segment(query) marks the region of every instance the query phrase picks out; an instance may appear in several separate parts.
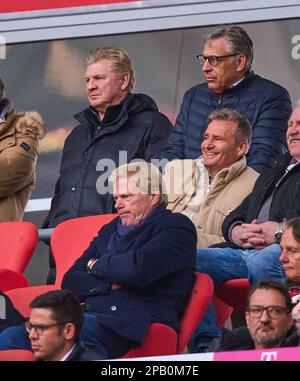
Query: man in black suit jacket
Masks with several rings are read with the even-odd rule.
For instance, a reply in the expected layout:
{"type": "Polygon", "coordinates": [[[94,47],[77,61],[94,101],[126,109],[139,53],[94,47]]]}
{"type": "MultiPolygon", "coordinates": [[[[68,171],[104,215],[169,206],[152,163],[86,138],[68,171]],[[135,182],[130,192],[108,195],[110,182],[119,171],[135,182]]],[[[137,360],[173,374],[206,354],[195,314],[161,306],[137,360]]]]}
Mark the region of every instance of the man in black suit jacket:
{"type": "Polygon", "coordinates": [[[96,353],[84,347],[79,338],[83,323],[83,311],[78,299],[73,293],[67,290],[54,290],[38,296],[31,302],[30,306],[31,310],[29,319],[25,323],[25,325],[17,326],[6,329],[0,336],[0,349],[10,349],[19,348],[32,350],[35,356],[38,361],[76,361],[99,360],[103,359],[107,357],[104,349],[102,354],[96,353]]]}

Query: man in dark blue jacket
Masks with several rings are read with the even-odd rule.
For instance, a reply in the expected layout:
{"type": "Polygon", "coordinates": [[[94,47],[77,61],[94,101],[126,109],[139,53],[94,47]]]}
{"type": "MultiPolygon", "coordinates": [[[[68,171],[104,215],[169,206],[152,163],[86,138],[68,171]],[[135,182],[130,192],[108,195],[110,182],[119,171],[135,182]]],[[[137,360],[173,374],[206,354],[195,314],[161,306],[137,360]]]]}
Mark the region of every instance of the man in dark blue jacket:
{"type": "MultiPolygon", "coordinates": [[[[156,103],[148,95],[132,93],[135,81],[133,63],[127,51],[119,48],[100,48],[90,53],[87,58],[87,67],[85,75],[87,96],[90,106],[73,117],[80,123],[72,131],[65,141],[61,162],[60,175],[55,187],[55,194],[52,200],[50,211],[44,223],[42,228],[53,228],[59,223],[68,219],[91,215],[114,213],[114,201],[112,195],[106,191],[106,187],[98,180],[106,176],[106,180],[112,170],[119,166],[137,158],[149,161],[154,158],[158,158],[172,130],[172,125],[168,118],[159,112],[156,103]]],[[[55,278],[55,261],[50,257],[50,272],[48,278],[48,283],[53,283],[55,278]]]]}
{"type": "Polygon", "coordinates": [[[247,33],[241,28],[237,26],[220,27],[205,38],[203,53],[197,56],[203,72],[206,82],[195,86],[187,91],[184,96],[180,111],[175,126],[161,157],[171,160],[176,159],[194,159],[199,157],[199,149],[207,123],[207,117],[214,110],[220,108],[230,108],[237,111],[249,120],[253,130],[252,144],[247,155],[247,165],[260,172],[269,167],[275,157],[286,151],[285,133],[287,126],[287,122],[292,110],[291,102],[288,92],[282,87],[255,74],[251,69],[251,65],[253,58],[253,44],[247,33]]]}
{"type": "MultiPolygon", "coordinates": [[[[85,315],[81,338],[85,346],[101,355],[106,352],[109,359],[118,357],[126,353],[130,348],[140,345],[143,341],[151,323],[162,323],[178,331],[181,318],[190,295],[194,282],[196,245],[197,237],[195,227],[188,217],[178,213],[173,213],[166,209],[167,197],[162,193],[163,185],[162,176],[154,165],[144,162],[135,162],[117,168],[111,175],[115,204],[119,217],[101,229],[98,235],[92,242],[89,247],[64,276],[62,286],[77,295],[84,305],[85,315]]],[[[7,349],[6,343],[15,343],[15,348],[19,348],[24,341],[10,328],[0,335],[0,349],[7,349]]]]}

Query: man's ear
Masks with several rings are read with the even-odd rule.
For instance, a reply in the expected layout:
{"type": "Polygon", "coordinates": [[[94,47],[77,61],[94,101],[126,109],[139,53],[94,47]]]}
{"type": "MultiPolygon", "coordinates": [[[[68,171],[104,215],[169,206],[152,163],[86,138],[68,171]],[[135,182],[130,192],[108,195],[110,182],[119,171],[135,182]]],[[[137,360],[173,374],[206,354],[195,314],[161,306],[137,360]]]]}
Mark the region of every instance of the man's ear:
{"type": "Polygon", "coordinates": [[[245,55],[244,54],[240,54],[237,60],[237,66],[236,68],[237,72],[241,72],[245,70],[245,67],[247,63],[247,59],[245,55]]]}
{"type": "Polygon", "coordinates": [[[291,312],[288,317],[288,329],[290,329],[293,325],[293,320],[291,312]]]}
{"type": "Polygon", "coordinates": [[[130,74],[128,73],[124,73],[121,77],[121,90],[123,90],[123,91],[127,89],[130,81],[130,74]]]}
{"type": "Polygon", "coordinates": [[[241,143],[240,143],[238,151],[238,155],[239,159],[240,159],[247,154],[249,148],[249,144],[245,141],[241,143]]]}
{"type": "Polygon", "coordinates": [[[74,339],[76,330],[75,325],[72,323],[68,323],[64,326],[63,331],[65,339],[70,340],[74,339]]]}
{"type": "Polygon", "coordinates": [[[247,327],[249,327],[249,315],[247,311],[245,314],[245,319],[247,327]]]}
{"type": "Polygon", "coordinates": [[[151,196],[152,194],[152,205],[155,205],[159,203],[160,197],[160,192],[157,188],[153,190],[151,196]]]}

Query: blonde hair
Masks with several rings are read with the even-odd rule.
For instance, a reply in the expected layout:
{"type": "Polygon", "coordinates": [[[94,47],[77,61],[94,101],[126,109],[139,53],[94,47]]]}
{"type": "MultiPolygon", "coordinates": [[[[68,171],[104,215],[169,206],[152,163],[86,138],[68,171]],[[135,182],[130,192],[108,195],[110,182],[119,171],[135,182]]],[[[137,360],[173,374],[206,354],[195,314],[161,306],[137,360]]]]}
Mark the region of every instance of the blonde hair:
{"type": "Polygon", "coordinates": [[[109,47],[105,47],[101,48],[98,48],[90,52],[86,58],[87,64],[88,65],[92,64],[104,59],[109,59],[112,63],[112,69],[114,73],[120,76],[124,75],[124,74],[128,73],[130,77],[128,87],[128,91],[131,92],[133,91],[135,83],[135,75],[133,67],[133,61],[126,50],[121,48],[109,47]]]}
{"type": "Polygon", "coordinates": [[[111,175],[109,177],[109,182],[113,184],[121,178],[130,178],[134,177],[134,180],[136,180],[136,185],[145,193],[149,194],[153,194],[153,191],[158,190],[160,195],[159,203],[168,204],[167,194],[163,191],[166,189],[164,183],[163,178],[158,168],[152,164],[144,161],[133,161],[133,162],[119,166],[119,167],[112,171],[111,175]]]}

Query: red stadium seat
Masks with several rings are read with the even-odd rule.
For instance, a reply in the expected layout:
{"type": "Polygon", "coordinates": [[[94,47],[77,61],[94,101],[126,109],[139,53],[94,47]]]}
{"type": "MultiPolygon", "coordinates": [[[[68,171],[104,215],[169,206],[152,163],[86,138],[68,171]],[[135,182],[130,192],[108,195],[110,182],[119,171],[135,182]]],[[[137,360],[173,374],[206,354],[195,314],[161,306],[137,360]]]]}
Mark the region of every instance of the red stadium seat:
{"type": "Polygon", "coordinates": [[[167,326],[162,324],[152,324],[145,338],[144,343],[140,346],[132,349],[121,358],[127,358],[153,356],[180,354],[183,352],[191,337],[195,329],[200,322],[209,304],[213,295],[213,283],[209,275],[196,273],[194,285],[181,322],[178,337],[174,330],[167,326]]]}
{"type": "Polygon", "coordinates": [[[0,222],[0,244],[1,248],[0,261],[0,269],[3,268],[11,270],[20,273],[24,271],[32,256],[37,245],[38,239],[38,229],[32,222],[0,222]]]}
{"type": "Polygon", "coordinates": [[[183,316],[181,322],[178,338],[178,342],[177,353],[179,354],[183,353],[185,347],[188,343],[196,327],[197,327],[204,315],[213,296],[214,289],[213,282],[209,276],[205,274],[200,273],[196,273],[194,286],[183,316]]]}
{"type": "Polygon", "coordinates": [[[223,326],[231,315],[233,309],[237,310],[239,313],[244,314],[246,310],[248,294],[250,286],[248,279],[232,279],[222,284],[217,288],[215,290],[215,294],[213,300],[215,304],[218,323],[223,326]]]}
{"type": "Polygon", "coordinates": [[[149,329],[144,340],[143,344],[137,347],[133,348],[126,354],[121,357],[124,358],[145,357],[148,356],[158,356],[176,354],[177,346],[177,335],[175,331],[171,328],[163,324],[157,323],[151,324],[149,329]]]}
{"type": "Polygon", "coordinates": [[[98,215],[78,218],[65,221],[56,226],[51,237],[51,246],[57,268],[57,275],[55,285],[48,285],[36,286],[25,288],[21,288],[7,291],[6,293],[12,301],[15,307],[23,316],[28,317],[30,313],[29,304],[36,296],[51,290],[60,289],[62,280],[64,274],[83,253],[88,247],[91,241],[102,227],[116,217],[116,214],[109,214],[105,215],[98,215]]]}
{"type": "Polygon", "coordinates": [[[216,296],[220,298],[224,302],[234,309],[235,309],[241,313],[245,313],[247,305],[247,299],[250,287],[248,279],[233,279],[224,283],[217,288],[215,292],[216,296]]]}
{"type": "Polygon", "coordinates": [[[22,273],[24,271],[32,256],[36,247],[38,240],[38,229],[32,222],[1,222],[0,225],[0,290],[5,291],[13,288],[26,287],[30,284],[22,273]]]}
{"type": "Polygon", "coordinates": [[[0,361],[34,361],[35,359],[34,353],[28,350],[1,350],[0,353],[0,361]]]}

